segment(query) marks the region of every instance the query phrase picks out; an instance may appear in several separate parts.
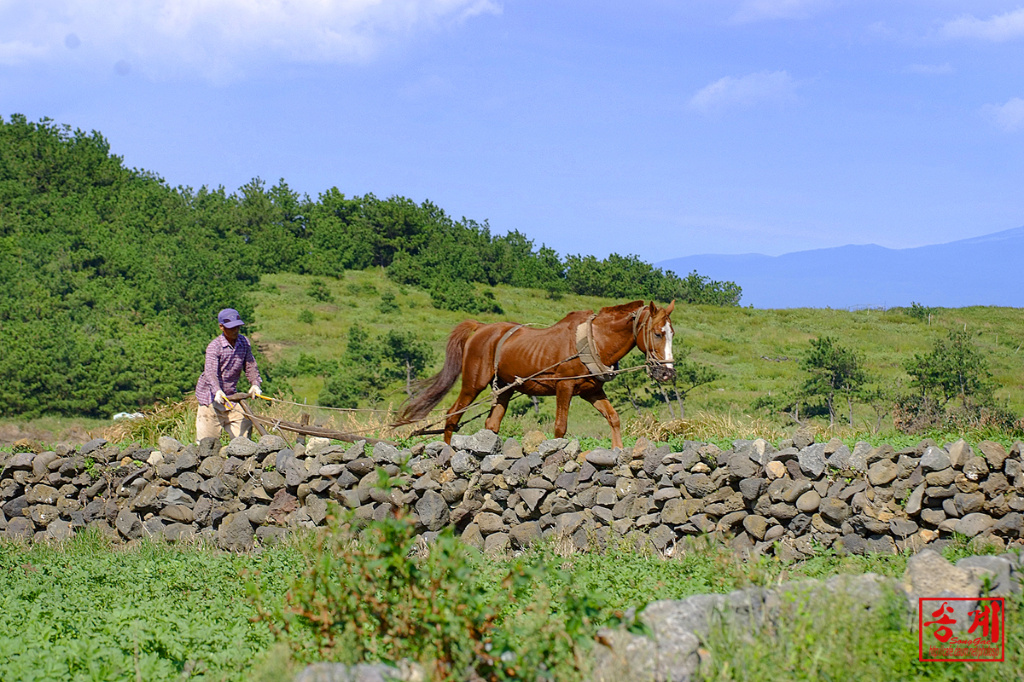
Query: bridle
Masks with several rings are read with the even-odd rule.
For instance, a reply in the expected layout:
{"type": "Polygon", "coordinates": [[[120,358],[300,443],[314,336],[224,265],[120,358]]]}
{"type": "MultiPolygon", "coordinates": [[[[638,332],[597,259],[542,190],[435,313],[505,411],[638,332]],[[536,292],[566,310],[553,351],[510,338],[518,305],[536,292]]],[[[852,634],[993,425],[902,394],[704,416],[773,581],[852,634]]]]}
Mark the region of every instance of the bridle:
{"type": "Polygon", "coordinates": [[[664,367],[669,363],[665,358],[659,359],[654,355],[654,341],[653,318],[647,306],[642,306],[632,313],[633,321],[633,334],[639,345],[642,338],[646,350],[640,349],[644,352],[646,363],[650,369],[657,367],[664,367]]]}

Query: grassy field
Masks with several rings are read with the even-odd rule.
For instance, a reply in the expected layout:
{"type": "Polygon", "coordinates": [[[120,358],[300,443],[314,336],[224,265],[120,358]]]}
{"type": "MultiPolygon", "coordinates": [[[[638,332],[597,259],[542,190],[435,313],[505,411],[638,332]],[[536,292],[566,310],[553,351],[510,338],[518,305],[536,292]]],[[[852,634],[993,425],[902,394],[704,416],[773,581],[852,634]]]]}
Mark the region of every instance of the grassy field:
{"type": "MultiPolygon", "coordinates": [[[[724,443],[736,438],[763,437],[775,443],[791,435],[798,427],[789,417],[753,405],[767,396],[792,394],[807,375],[798,366],[813,337],[830,336],[861,354],[874,386],[907,393],[911,382],[903,367],[915,354],[925,354],[953,328],[974,332],[974,343],[987,360],[993,376],[996,401],[1019,417],[1024,416],[1024,309],[987,307],[930,310],[931,314],[917,318],[904,309],[851,311],[824,309],[756,310],[752,308],[680,305],[674,314],[676,357],[686,356],[719,372],[720,379],[695,389],[686,400],[686,421],[665,406],[635,411],[619,389],[622,379],[611,381],[608,391],[623,420],[626,443],[640,436],[669,440],[686,438],[724,443]]],[[[246,328],[270,367],[283,361],[294,364],[303,353],[319,361],[341,359],[349,330],[357,322],[373,337],[392,330],[411,333],[434,349],[432,372],[440,368],[445,340],[453,327],[471,315],[434,309],[426,292],[393,284],[380,269],[348,272],[340,279],[319,279],[298,275],[265,275],[253,296],[257,319],[246,328]],[[398,310],[381,313],[390,297],[398,310]],[[310,294],[315,288],[327,293],[318,298],[310,294]]],[[[897,445],[918,441],[926,435],[938,441],[995,439],[1011,443],[1020,433],[966,432],[907,435],[894,431],[887,404],[854,403],[854,426],[848,425],[846,404],[838,401],[839,422],[830,429],[826,418],[816,417],[809,422],[821,438],[838,437],[851,444],[858,439],[897,445]]],[[[572,310],[595,309],[623,301],[570,295],[554,300],[544,291],[501,286],[479,290],[492,293],[504,313],[475,315],[482,322],[506,320],[549,326],[572,310]]],[[[296,402],[311,406],[284,410],[274,416],[292,419],[305,410],[322,423],[332,417],[342,430],[370,429],[377,436],[406,396],[401,384],[372,406],[382,411],[344,414],[314,408],[323,385],[323,377],[303,375],[276,380],[279,386],[286,384],[296,402]]],[[[8,420],[0,423],[0,448],[23,437],[49,444],[61,440],[84,440],[104,433],[110,422],[48,418],[34,421],[8,420]]],[[[552,432],[555,407],[551,398],[541,398],[537,404],[519,395],[502,425],[502,436],[519,436],[532,429],[552,432]]],[[[608,425],[586,401],[572,401],[568,434],[594,443],[608,439],[608,425]]],[[[480,418],[464,427],[470,434],[483,426],[480,418]]],[[[440,405],[445,409],[454,399],[455,389],[440,405]]],[[[623,365],[642,362],[635,353],[623,365]]]]}
{"type": "MultiPolygon", "coordinates": [[[[687,417],[724,421],[721,431],[737,430],[735,437],[752,434],[757,427],[784,434],[795,428],[791,420],[752,408],[757,398],[794,389],[805,377],[798,364],[813,338],[828,335],[861,353],[875,385],[909,389],[909,377],[902,367],[915,353],[924,354],[952,328],[973,330],[976,345],[987,358],[997,387],[995,399],[1019,416],[1024,413],[1024,309],[981,307],[933,310],[931,316],[919,320],[901,309],[852,311],[824,309],[755,310],[751,308],[682,305],[673,313],[677,353],[714,368],[722,378],[693,391],[686,403],[687,417]]],[[[470,315],[433,309],[426,293],[392,284],[380,270],[347,273],[342,280],[322,280],[333,301],[319,301],[309,294],[312,278],[295,275],[265,276],[255,297],[258,322],[250,332],[269,361],[296,361],[303,352],[320,360],[341,358],[349,327],[357,322],[377,335],[392,329],[413,332],[435,350],[435,370],[440,367],[445,339],[452,328],[470,315]],[[382,295],[393,294],[398,312],[380,313],[382,295]],[[303,310],[312,313],[313,323],[298,321],[303,310]]],[[[622,301],[570,295],[554,301],[544,292],[500,286],[489,289],[505,312],[475,316],[483,322],[506,320],[543,325],[554,323],[571,310],[595,309],[622,301]]],[[[846,438],[891,435],[892,421],[867,404],[855,404],[853,429],[842,423],[837,434],[846,438]]],[[[574,400],[570,415],[570,435],[606,438],[607,425],[588,403],[574,400]]],[[[507,435],[535,427],[551,431],[554,408],[542,400],[540,412],[521,409],[522,418],[502,429],[507,435]]],[[[299,400],[314,403],[323,384],[321,378],[306,376],[288,380],[299,400]]],[[[614,401],[625,420],[651,417],[636,414],[622,397],[614,401]]],[[[405,394],[396,386],[391,405],[400,403],[405,394]]],[[[663,422],[670,418],[667,407],[652,417],[663,422]]],[[[846,416],[845,404],[839,414],[846,416]]]]}
{"type": "MultiPolygon", "coordinates": [[[[351,663],[366,658],[367,642],[318,652],[315,638],[296,625],[282,632],[283,620],[266,617],[282,609],[287,589],[300,596],[314,584],[309,603],[343,604],[347,588],[372,595],[375,571],[387,564],[390,576],[411,574],[395,567],[411,560],[403,554],[375,548],[366,556],[375,563],[353,563],[356,582],[335,573],[311,582],[310,571],[334,567],[341,559],[323,554],[324,545],[308,535],[282,546],[244,555],[226,554],[199,546],[173,546],[143,542],[128,548],[113,547],[96,535],[81,534],[64,545],[30,547],[0,542],[0,680],[289,680],[306,661],[333,659],[351,663]]],[[[448,560],[442,578],[457,596],[500,594],[504,575],[528,575],[535,580],[520,591],[520,599],[499,613],[492,638],[549,653],[544,665],[554,680],[574,680],[571,650],[556,657],[539,642],[545,637],[564,643],[567,630],[580,647],[591,641],[598,627],[614,622],[623,611],[660,599],[679,599],[697,593],[720,593],[751,586],[767,586],[794,579],[871,572],[898,577],[905,568],[906,556],[839,557],[828,551],[801,562],[786,564],[768,559],[745,561],[716,541],[696,537],[670,559],[628,551],[579,554],[549,544],[517,559],[486,558],[473,552],[448,560]],[[575,609],[587,616],[575,624],[565,619],[575,609]],[[552,622],[562,628],[562,635],[551,631],[552,622]]],[[[715,630],[707,643],[712,658],[702,671],[708,680],[1019,680],[1024,660],[1024,611],[1019,597],[1009,600],[1006,664],[917,663],[917,635],[898,618],[881,613],[853,620],[834,604],[805,604],[773,632],[764,632],[752,639],[733,630],[715,630]]],[[[418,650],[400,642],[391,649],[394,658],[418,655],[418,650]]],[[[416,615],[401,604],[391,614],[392,623],[416,615]]],[[[447,630],[446,635],[461,645],[473,640],[466,634],[447,630]]],[[[946,549],[953,561],[966,552],[963,547],[946,549]]],[[[434,600],[435,614],[449,605],[434,600]]]]}

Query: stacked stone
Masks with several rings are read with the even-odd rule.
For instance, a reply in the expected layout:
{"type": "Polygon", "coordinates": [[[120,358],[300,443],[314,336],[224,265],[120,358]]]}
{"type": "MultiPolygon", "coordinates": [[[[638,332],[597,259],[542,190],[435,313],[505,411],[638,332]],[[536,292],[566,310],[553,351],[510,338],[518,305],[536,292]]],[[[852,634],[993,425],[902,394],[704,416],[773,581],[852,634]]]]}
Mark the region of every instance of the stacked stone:
{"type": "Polygon", "coordinates": [[[737,441],[726,452],[711,444],[687,441],[679,452],[641,440],[632,449],[581,451],[578,441],[528,434],[521,443],[483,430],[472,436],[454,436],[451,447],[439,441],[403,450],[387,444],[335,444],[319,438],[293,447],[277,435],[235,440],[223,448],[213,439],[189,446],[164,436],[156,449],[132,447],[122,451],[99,438],[76,449],[62,445],[51,452],[0,454],[0,536],[57,541],[88,525],[126,541],[148,535],[174,540],[200,537],[231,550],[279,540],[290,529],[323,526],[332,500],[364,519],[381,519],[401,508],[411,514],[427,537],[450,525],[470,544],[490,553],[523,547],[542,537],[564,538],[580,549],[617,543],[669,552],[686,535],[719,534],[739,550],[798,558],[827,545],[855,553],[920,547],[957,533],[999,544],[1020,543],[1024,527],[1024,483],[1019,442],[1008,452],[993,441],[977,444],[978,454],[962,440],[942,447],[928,440],[906,449],[857,443],[852,451],[838,440],[818,444],[802,434],[775,447],[763,440],[737,441]],[[396,479],[388,490],[379,487],[381,469],[396,479]]]}

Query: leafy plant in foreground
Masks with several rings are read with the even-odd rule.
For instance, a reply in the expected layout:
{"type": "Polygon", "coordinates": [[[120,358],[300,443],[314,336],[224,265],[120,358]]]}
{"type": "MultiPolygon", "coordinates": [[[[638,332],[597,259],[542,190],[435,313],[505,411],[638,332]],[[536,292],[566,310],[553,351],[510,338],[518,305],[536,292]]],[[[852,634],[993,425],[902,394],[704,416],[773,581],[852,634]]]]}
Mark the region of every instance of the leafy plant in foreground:
{"type": "MultiPolygon", "coordinates": [[[[354,516],[332,517],[327,532],[319,536],[310,554],[306,571],[294,581],[281,607],[269,609],[259,606],[260,616],[292,650],[299,661],[321,659],[350,663],[412,659],[424,666],[435,680],[464,679],[468,674],[487,680],[526,679],[570,679],[578,677],[584,664],[580,653],[593,636],[602,607],[597,597],[575,595],[565,587],[550,590],[548,584],[565,585],[567,581],[556,568],[517,560],[490,576],[485,564],[449,530],[442,531],[425,549],[417,539],[415,522],[400,511],[384,520],[371,522],[357,532],[353,531],[354,516]]],[[[258,587],[250,593],[260,603],[258,587]]]]}

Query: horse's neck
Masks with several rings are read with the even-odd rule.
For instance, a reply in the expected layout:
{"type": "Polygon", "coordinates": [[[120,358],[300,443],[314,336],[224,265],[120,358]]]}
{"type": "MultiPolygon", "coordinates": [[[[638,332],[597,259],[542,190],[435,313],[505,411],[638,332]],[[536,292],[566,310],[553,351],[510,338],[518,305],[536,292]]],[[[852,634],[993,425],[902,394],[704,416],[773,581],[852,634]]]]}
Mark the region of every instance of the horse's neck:
{"type": "Polygon", "coordinates": [[[595,339],[603,364],[613,365],[623,358],[637,344],[633,332],[633,315],[627,312],[626,314],[600,315],[595,319],[593,325],[595,339]]]}

